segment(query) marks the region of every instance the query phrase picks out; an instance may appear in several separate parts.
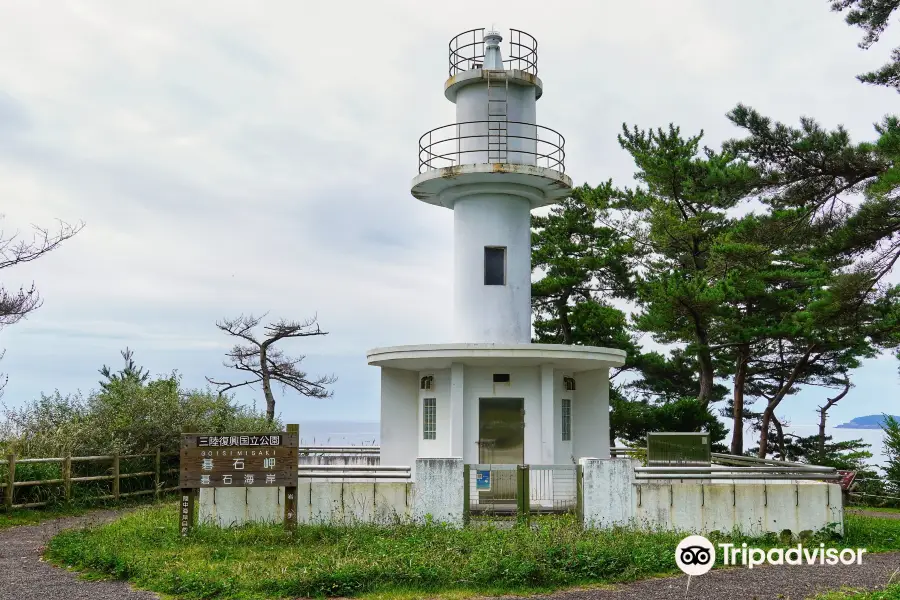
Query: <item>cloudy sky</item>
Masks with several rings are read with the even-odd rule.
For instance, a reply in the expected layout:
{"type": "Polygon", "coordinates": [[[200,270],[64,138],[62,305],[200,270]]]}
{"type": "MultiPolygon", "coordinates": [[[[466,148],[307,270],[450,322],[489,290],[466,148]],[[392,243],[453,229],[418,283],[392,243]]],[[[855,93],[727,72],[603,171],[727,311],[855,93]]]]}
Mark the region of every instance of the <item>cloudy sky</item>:
{"type": "MultiPolygon", "coordinates": [[[[872,123],[899,106],[897,93],[858,84],[853,75],[881,64],[900,41],[899,25],[868,53],[855,47],[862,35],[829,10],[827,0],[678,0],[492,3],[235,1],[117,1],[7,0],[0,5],[0,194],[5,234],[61,219],[88,225],[64,247],[34,263],[3,271],[2,284],[13,288],[35,281],[46,300],[40,311],[0,335],[7,356],[0,365],[10,378],[4,401],[12,406],[58,388],[63,393],[96,387],[101,365],[120,366],[119,350],[129,345],[153,374],[179,369],[189,385],[203,385],[205,374],[223,378],[222,358],[231,341],[214,328],[215,320],[244,312],[300,319],[316,314],[329,335],[285,346],[305,355],[309,372],[337,374],[334,398],[326,401],[287,397],[278,404],[286,419],[378,419],[378,371],[364,363],[367,348],[444,341],[450,334],[452,214],[411,198],[408,184],[416,172],[416,141],[423,131],[454,121],[453,106],[442,97],[449,38],[466,29],[488,26],[523,29],[538,37],[544,94],[538,105],[539,121],[567,137],[567,171],[576,182],[630,184],[634,166],[615,141],[622,122],[649,128],[675,122],[688,134],[704,130],[710,146],[738,134],[723,115],[740,101],[791,124],[804,114],[831,126],[844,124],[857,140],[873,137],[872,123]]],[[[869,362],[856,374],[854,395],[833,410],[835,421],[898,407],[897,361],[887,357],[869,362]]],[[[785,413],[797,423],[811,422],[820,392],[790,402],[785,413]]]]}

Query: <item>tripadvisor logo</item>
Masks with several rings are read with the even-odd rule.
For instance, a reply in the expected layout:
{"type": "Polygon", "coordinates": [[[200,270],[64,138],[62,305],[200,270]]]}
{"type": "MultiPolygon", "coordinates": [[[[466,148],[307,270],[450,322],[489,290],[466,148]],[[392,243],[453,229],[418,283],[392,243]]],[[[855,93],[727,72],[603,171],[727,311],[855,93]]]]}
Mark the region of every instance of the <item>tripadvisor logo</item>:
{"type": "MultiPolygon", "coordinates": [[[[751,568],[765,564],[778,565],[789,565],[816,564],[833,566],[839,563],[846,565],[862,564],[862,555],[868,551],[864,548],[850,549],[825,548],[825,543],[820,543],[819,547],[805,547],[801,544],[788,548],[772,548],[768,550],[752,547],[745,543],[738,546],[731,543],[718,543],[718,547],[721,551],[723,565],[743,565],[751,568]]],[[[689,575],[701,575],[707,573],[716,563],[716,548],[705,536],[693,535],[683,539],[676,548],[675,555],[676,563],[683,572],[689,575]]]]}

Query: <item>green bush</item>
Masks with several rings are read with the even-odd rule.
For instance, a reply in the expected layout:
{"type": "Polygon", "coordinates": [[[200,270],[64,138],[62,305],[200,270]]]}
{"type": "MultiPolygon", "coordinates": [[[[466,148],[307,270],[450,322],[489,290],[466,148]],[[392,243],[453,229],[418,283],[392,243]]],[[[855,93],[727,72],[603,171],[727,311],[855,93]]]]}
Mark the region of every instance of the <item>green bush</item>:
{"type": "Polygon", "coordinates": [[[114,379],[85,399],[79,394],[63,396],[58,391],[15,409],[4,408],[0,425],[0,453],[13,453],[23,457],[53,457],[122,454],[154,453],[158,447],[164,452],[178,452],[179,434],[186,427],[209,432],[248,431],[270,431],[282,429],[279,420],[269,425],[263,414],[235,403],[231,397],[219,395],[210,390],[181,390],[181,377],[174,374],[144,383],[136,378],[114,379]]]}

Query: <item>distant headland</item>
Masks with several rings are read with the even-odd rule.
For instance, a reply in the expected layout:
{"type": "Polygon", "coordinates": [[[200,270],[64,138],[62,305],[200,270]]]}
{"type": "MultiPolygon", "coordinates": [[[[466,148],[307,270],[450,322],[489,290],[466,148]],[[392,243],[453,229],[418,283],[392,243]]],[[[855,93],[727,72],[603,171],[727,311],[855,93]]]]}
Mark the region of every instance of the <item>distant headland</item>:
{"type": "MultiPolygon", "coordinates": [[[[881,429],[884,421],[884,416],[880,414],[876,415],[870,415],[858,417],[853,419],[847,423],[841,424],[836,426],[837,428],[858,429],[881,429]]],[[[894,416],[894,419],[900,420],[900,416],[894,416]]]]}

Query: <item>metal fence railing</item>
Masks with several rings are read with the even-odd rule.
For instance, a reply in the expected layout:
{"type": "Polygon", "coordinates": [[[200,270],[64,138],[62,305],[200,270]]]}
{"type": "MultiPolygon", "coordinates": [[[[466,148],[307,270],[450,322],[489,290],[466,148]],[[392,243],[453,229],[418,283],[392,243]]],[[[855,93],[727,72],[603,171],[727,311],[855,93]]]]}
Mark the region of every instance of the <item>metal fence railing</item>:
{"type": "Polygon", "coordinates": [[[298,466],[298,477],[301,479],[332,481],[338,481],[351,480],[363,482],[381,481],[406,482],[411,481],[411,466],[356,465],[307,465],[298,466]]]}
{"type": "Polygon", "coordinates": [[[472,515],[505,516],[517,515],[521,520],[532,514],[573,512],[580,511],[581,487],[581,467],[576,465],[523,465],[501,464],[471,464],[464,467],[464,509],[467,520],[472,515]]]}

